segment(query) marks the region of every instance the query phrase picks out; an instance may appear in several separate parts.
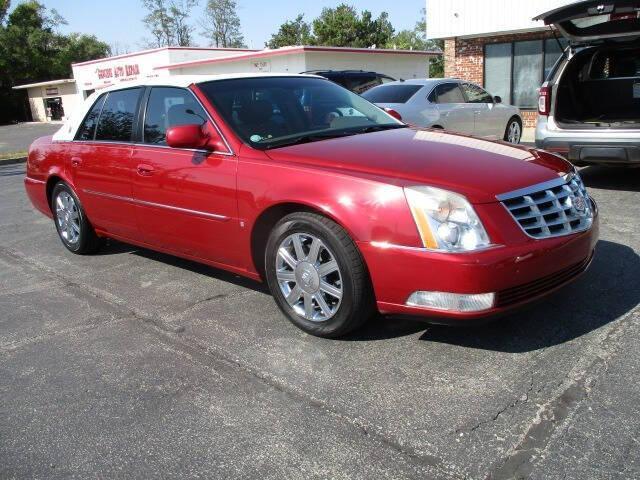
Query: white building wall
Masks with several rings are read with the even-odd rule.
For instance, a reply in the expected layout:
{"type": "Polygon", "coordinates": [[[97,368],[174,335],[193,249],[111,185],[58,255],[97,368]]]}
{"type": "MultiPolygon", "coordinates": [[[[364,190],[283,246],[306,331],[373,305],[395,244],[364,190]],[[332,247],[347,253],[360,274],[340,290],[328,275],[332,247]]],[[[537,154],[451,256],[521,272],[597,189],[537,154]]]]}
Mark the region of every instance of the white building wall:
{"type": "Polygon", "coordinates": [[[73,75],[76,81],[78,91],[95,90],[141,78],[152,78],[167,75],[166,71],[154,70],[156,66],[169,63],[169,50],[163,49],[135,55],[125,55],[108,59],[72,65],[73,75]]]}
{"type": "Polygon", "coordinates": [[[288,55],[281,55],[270,57],[242,58],[234,61],[230,61],[215,63],[207,63],[200,65],[194,65],[170,70],[172,75],[180,74],[191,75],[204,75],[238,73],[271,72],[294,73],[299,73],[305,70],[304,54],[300,53],[296,53],[288,55]]]}
{"type": "Polygon", "coordinates": [[[414,78],[425,78],[428,74],[428,55],[371,53],[325,52],[305,51],[286,55],[264,56],[253,58],[244,58],[233,61],[187,66],[170,70],[172,75],[180,74],[193,75],[264,72],[280,73],[300,73],[305,71],[321,69],[346,70],[371,70],[397,78],[409,79],[414,78]]]}
{"type": "Polygon", "coordinates": [[[324,69],[343,70],[351,69],[373,71],[391,76],[397,79],[426,78],[428,74],[429,55],[425,55],[389,53],[390,54],[380,53],[371,54],[361,53],[351,53],[315,52],[306,52],[306,70],[324,69]]]}
{"type": "Polygon", "coordinates": [[[577,0],[426,0],[427,22],[427,38],[434,39],[482,35],[499,33],[525,31],[534,29],[545,28],[543,22],[534,22],[532,18],[551,10],[574,2],[577,0]]]}

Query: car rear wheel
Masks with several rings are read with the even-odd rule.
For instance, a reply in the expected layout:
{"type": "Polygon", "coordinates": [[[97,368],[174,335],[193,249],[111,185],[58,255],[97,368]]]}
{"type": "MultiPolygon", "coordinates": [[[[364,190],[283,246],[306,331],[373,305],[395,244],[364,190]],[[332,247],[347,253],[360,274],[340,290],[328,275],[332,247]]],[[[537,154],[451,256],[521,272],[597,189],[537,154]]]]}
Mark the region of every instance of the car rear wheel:
{"type": "Polygon", "coordinates": [[[272,231],[268,241],[265,256],[265,269],[268,285],[278,305],[292,323],[308,333],[317,336],[331,338],[342,336],[356,329],[372,316],[374,312],[372,291],[364,262],[355,244],[344,230],[334,222],[320,215],[306,212],[289,214],[278,222],[272,231]]]}
{"type": "Polygon", "coordinates": [[[52,193],[51,201],[52,211],[54,215],[54,220],[58,234],[64,246],[70,251],[77,254],[88,254],[93,253],[99,249],[102,242],[87,219],[81,204],[77,196],[69,186],[63,182],[59,182],[55,186],[52,193]]]}
{"type": "Polygon", "coordinates": [[[522,133],[522,125],[520,120],[516,117],[512,117],[509,122],[507,126],[505,131],[504,140],[512,144],[519,144],[521,139],[522,133]]]}

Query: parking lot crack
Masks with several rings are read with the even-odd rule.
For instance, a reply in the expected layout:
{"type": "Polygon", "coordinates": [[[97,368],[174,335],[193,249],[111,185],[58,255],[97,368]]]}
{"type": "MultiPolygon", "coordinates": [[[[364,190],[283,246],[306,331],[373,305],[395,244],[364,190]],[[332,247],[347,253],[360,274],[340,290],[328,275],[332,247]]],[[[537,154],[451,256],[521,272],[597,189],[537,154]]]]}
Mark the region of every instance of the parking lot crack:
{"type": "Polygon", "coordinates": [[[518,478],[527,478],[532,471],[535,463],[543,454],[553,436],[567,431],[566,426],[579,406],[589,395],[598,378],[607,368],[609,361],[617,352],[619,348],[618,338],[635,323],[637,307],[632,310],[609,329],[600,343],[598,351],[585,368],[568,377],[568,381],[563,382],[557,394],[540,407],[517,444],[509,450],[506,456],[498,461],[486,476],[486,480],[496,480],[518,478]]]}

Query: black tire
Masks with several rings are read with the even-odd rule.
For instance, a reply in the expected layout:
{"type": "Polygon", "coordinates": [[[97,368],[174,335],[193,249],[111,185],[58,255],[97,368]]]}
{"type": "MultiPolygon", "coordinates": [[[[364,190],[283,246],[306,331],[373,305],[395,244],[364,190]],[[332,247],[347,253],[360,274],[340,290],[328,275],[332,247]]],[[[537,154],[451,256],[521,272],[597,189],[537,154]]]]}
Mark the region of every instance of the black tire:
{"type": "Polygon", "coordinates": [[[505,129],[503,140],[506,142],[514,144],[520,144],[522,139],[523,130],[522,126],[522,122],[518,117],[514,116],[515,117],[511,117],[505,129]],[[509,133],[511,126],[514,122],[518,125],[520,134],[517,142],[513,143],[509,141],[509,133]]]}
{"type": "Polygon", "coordinates": [[[87,218],[81,203],[74,191],[65,182],[58,182],[54,187],[51,196],[51,208],[53,215],[54,223],[60,239],[65,247],[72,253],[82,255],[94,253],[99,250],[103,243],[102,239],[96,235],[95,231],[87,218]],[[61,228],[61,224],[57,216],[57,198],[65,193],[72,197],[75,203],[78,215],[78,219],[79,233],[77,241],[71,242],[64,236],[61,228]]]}
{"type": "Polygon", "coordinates": [[[314,213],[300,212],[287,215],[276,224],[269,237],[265,254],[265,270],[268,286],[278,306],[292,323],[311,335],[327,338],[337,338],[355,330],[372,317],[375,311],[374,304],[374,297],[367,270],[363,259],[355,244],[344,229],[330,219],[314,213]],[[299,314],[290,306],[280,288],[276,275],[276,260],[278,249],[283,241],[294,233],[310,234],[320,239],[333,255],[340,269],[342,292],[342,298],[334,316],[321,322],[309,320],[299,314]]]}

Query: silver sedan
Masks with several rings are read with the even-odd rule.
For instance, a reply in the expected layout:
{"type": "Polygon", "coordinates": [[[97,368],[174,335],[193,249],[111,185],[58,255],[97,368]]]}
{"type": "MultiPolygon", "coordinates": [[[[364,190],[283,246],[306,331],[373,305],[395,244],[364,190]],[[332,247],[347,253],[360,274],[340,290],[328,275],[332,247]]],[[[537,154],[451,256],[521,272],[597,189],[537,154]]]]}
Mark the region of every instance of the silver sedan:
{"type": "Polygon", "coordinates": [[[364,98],[380,107],[393,109],[401,115],[404,122],[415,126],[438,128],[493,139],[504,140],[517,145],[520,141],[522,134],[522,121],[519,108],[509,105],[503,104],[499,96],[494,97],[477,85],[456,79],[414,79],[416,80],[396,81],[375,87],[362,94],[364,98]]]}

